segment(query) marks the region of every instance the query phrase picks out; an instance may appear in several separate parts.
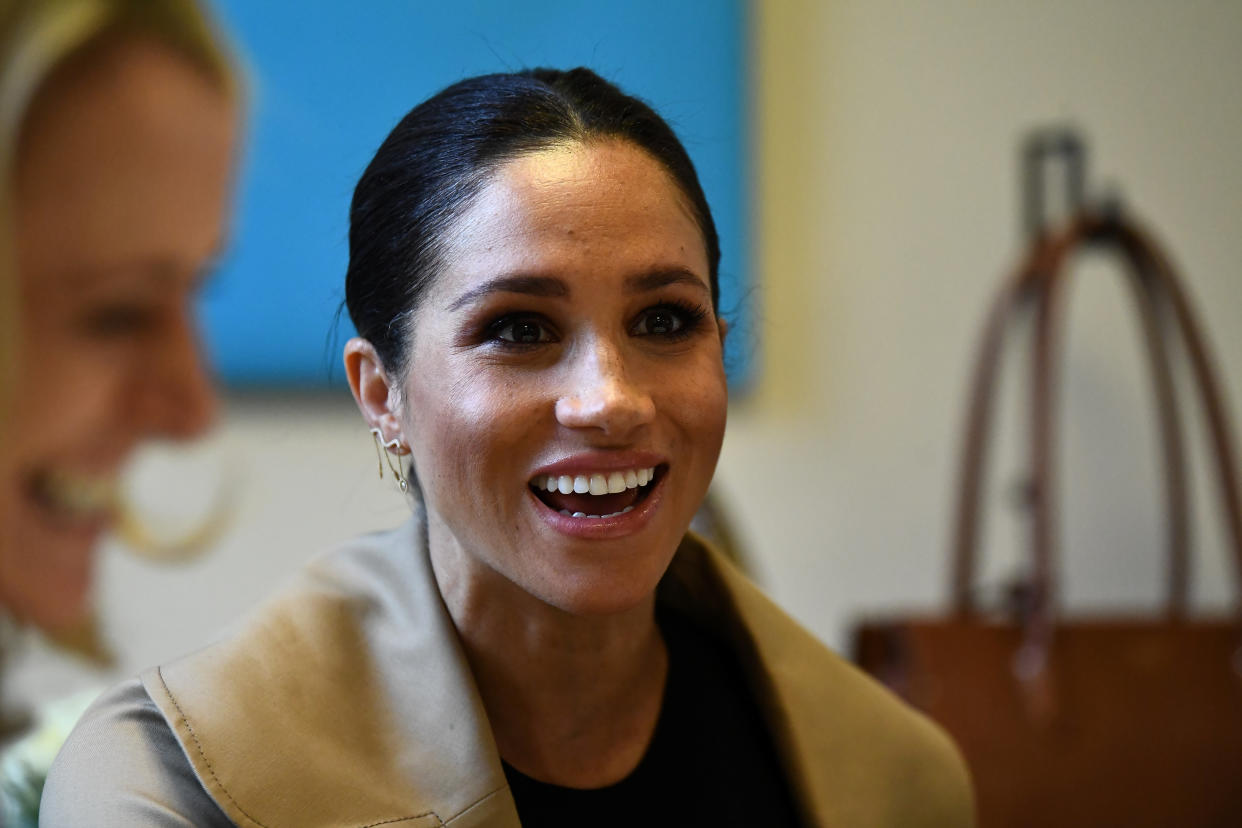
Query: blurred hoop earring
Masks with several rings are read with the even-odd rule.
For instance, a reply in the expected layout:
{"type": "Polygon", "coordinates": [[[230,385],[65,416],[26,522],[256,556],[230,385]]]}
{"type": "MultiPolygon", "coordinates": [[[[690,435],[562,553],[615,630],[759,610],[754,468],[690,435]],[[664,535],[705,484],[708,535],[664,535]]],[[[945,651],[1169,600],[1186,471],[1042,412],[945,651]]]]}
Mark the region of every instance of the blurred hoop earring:
{"type": "Polygon", "coordinates": [[[113,506],[116,522],[115,531],[120,540],[138,557],[164,563],[182,563],[194,560],[212,548],[230,525],[234,514],[234,498],[237,488],[233,481],[225,479],[218,484],[211,511],[195,525],[174,538],[152,529],[152,522],[144,518],[127,498],[118,497],[113,506]]]}
{"type": "Polygon", "coordinates": [[[409,487],[408,481],[402,473],[399,464],[393,461],[390,451],[400,454],[405,454],[409,450],[400,440],[395,438],[389,441],[384,441],[382,431],[377,428],[370,428],[376,446],[379,477],[383,479],[383,461],[386,457],[390,471],[395,478],[402,493],[408,493],[409,487]]]}

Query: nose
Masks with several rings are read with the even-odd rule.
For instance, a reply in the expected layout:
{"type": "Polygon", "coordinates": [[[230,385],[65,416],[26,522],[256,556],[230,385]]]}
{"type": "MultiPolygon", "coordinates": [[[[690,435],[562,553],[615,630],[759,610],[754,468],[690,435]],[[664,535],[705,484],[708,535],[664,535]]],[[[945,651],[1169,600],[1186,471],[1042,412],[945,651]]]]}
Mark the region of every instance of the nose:
{"type": "Polygon", "coordinates": [[[199,436],[209,429],[215,420],[218,404],[215,388],[201,350],[197,328],[191,311],[187,310],[177,321],[170,322],[166,334],[153,343],[140,367],[133,402],[138,421],[149,435],[180,440],[187,440],[199,436]]]}
{"type": "Polygon", "coordinates": [[[570,428],[596,430],[609,438],[621,441],[654,420],[655,404],[648,390],[634,381],[618,348],[608,342],[595,342],[580,353],[569,372],[566,388],[556,401],[556,418],[560,424],[570,428]]]}

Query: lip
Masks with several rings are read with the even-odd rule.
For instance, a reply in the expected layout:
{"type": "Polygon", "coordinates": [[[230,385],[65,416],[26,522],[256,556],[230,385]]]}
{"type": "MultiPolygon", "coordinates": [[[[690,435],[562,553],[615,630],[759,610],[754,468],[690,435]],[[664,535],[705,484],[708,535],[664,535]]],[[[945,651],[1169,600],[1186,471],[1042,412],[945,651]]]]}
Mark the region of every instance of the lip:
{"type": "Polygon", "coordinates": [[[542,476],[554,475],[559,476],[609,472],[643,468],[652,468],[667,464],[667,460],[658,453],[643,451],[624,451],[622,452],[585,452],[561,459],[537,468],[527,477],[528,482],[542,476]]]}
{"type": "MultiPolygon", "coordinates": [[[[66,537],[73,537],[82,542],[93,543],[104,533],[110,529],[116,519],[114,509],[103,509],[77,514],[68,514],[57,509],[48,503],[38,490],[38,484],[34,481],[35,473],[27,474],[20,490],[27,511],[35,516],[44,529],[66,537]]],[[[104,477],[103,473],[76,471],[72,473],[85,477],[104,477]]]]}
{"type": "Polygon", "coordinates": [[[73,538],[77,543],[93,546],[98,542],[101,536],[109,530],[114,522],[114,516],[110,514],[98,514],[87,517],[69,517],[53,511],[31,494],[25,492],[24,499],[26,511],[34,515],[39,525],[45,531],[67,539],[73,538]]]}
{"type": "Polygon", "coordinates": [[[655,467],[659,472],[646,495],[631,511],[610,517],[592,518],[575,518],[556,511],[540,500],[528,485],[527,495],[537,515],[556,532],[575,538],[589,540],[605,540],[625,537],[643,531],[662,504],[663,487],[667,476],[667,465],[662,456],[651,452],[592,453],[577,454],[537,469],[531,475],[532,479],[540,476],[620,471],[637,468],[655,467]]]}

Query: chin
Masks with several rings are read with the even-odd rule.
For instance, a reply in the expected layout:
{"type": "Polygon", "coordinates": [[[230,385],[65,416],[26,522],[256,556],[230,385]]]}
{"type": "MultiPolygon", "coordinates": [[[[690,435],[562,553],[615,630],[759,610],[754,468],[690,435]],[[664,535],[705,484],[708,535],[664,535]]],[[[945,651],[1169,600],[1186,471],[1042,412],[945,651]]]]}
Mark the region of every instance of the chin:
{"type": "Polygon", "coordinates": [[[10,600],[6,598],[6,609],[20,622],[53,634],[64,632],[79,628],[93,614],[88,588],[55,584],[35,595],[27,594],[10,600]]]}
{"type": "Polygon", "coordinates": [[[591,567],[586,571],[581,571],[575,576],[567,580],[563,571],[556,577],[550,577],[536,594],[545,602],[569,614],[582,617],[599,617],[622,614],[650,604],[671,556],[659,561],[653,560],[639,570],[632,561],[627,561],[623,572],[607,566],[591,567]]]}
{"type": "Polygon", "coordinates": [[[77,627],[90,616],[93,608],[90,600],[94,575],[94,543],[77,537],[50,542],[15,546],[7,543],[0,552],[6,559],[0,567],[0,601],[16,620],[52,633],[62,632],[77,627]],[[24,555],[24,550],[38,550],[24,555]]]}
{"type": "Polygon", "coordinates": [[[63,632],[76,629],[93,616],[93,605],[89,580],[71,585],[59,584],[56,593],[36,610],[37,616],[32,616],[32,622],[41,629],[53,633],[63,632]]]}

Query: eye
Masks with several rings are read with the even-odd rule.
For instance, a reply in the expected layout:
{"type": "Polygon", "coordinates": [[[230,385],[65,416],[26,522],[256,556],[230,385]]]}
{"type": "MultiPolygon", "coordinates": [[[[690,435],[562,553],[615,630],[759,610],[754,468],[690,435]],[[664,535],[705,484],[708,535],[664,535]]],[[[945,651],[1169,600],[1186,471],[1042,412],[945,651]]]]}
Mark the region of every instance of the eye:
{"type": "Polygon", "coordinates": [[[656,308],[644,313],[639,319],[634,328],[635,333],[641,335],[655,335],[660,336],[672,334],[680,330],[684,324],[679,314],[667,308],[656,308]]]}
{"type": "Polygon", "coordinates": [[[515,317],[511,316],[500,319],[490,327],[492,337],[503,342],[518,345],[531,345],[554,341],[555,337],[544,322],[537,317],[523,316],[515,317]]]}
{"type": "Polygon", "coordinates": [[[114,339],[143,334],[156,325],[156,314],[152,309],[136,305],[125,305],[120,304],[96,307],[81,316],[81,329],[91,338],[114,339]]]}
{"type": "Polygon", "coordinates": [[[689,335],[700,326],[708,311],[697,305],[684,305],[677,303],[665,303],[648,308],[640,312],[631,329],[631,334],[638,336],[652,336],[673,339],[679,339],[689,335]]]}

